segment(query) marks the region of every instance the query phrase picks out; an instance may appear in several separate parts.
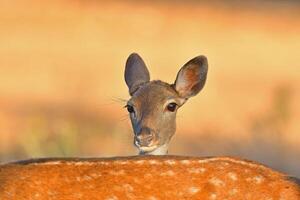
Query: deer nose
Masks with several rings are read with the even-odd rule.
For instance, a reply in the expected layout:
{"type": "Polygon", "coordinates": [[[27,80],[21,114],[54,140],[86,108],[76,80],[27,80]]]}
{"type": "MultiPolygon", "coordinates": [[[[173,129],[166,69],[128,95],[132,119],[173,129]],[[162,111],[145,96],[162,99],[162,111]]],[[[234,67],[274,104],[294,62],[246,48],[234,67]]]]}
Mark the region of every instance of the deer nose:
{"type": "Polygon", "coordinates": [[[142,128],[140,132],[137,134],[135,138],[137,143],[139,144],[137,145],[143,146],[147,146],[151,144],[154,138],[154,136],[153,131],[152,131],[148,128],[142,128]]]}

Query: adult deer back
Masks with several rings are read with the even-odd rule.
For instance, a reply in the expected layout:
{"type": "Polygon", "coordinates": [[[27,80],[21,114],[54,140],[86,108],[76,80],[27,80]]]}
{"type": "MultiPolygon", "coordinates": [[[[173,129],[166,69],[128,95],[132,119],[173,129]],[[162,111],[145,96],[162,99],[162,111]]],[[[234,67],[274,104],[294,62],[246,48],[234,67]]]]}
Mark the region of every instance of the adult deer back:
{"type": "Polygon", "coordinates": [[[255,200],[259,199],[270,200],[300,200],[300,194],[299,186],[289,180],[287,176],[262,165],[253,162],[227,157],[205,158],[170,156],[140,156],[138,157],[132,157],[97,159],[49,159],[31,160],[7,164],[0,166],[0,199],[7,200],[21,200],[34,199],[38,200],[53,199],[75,199],[111,200],[136,199],[157,200],[170,199],[174,200],[179,199],[228,200],[251,199],[255,200]]]}

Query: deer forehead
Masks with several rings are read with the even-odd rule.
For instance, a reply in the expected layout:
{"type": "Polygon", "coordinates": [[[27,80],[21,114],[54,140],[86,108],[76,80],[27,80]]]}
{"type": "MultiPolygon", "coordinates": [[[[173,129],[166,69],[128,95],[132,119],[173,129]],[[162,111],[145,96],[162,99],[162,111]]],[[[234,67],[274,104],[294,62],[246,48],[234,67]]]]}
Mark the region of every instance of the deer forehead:
{"type": "Polygon", "coordinates": [[[173,100],[178,101],[177,99],[179,98],[178,94],[170,84],[160,81],[152,81],[143,85],[137,90],[129,101],[131,103],[135,105],[136,107],[141,108],[152,108],[162,107],[166,101],[167,102],[169,100],[173,100]]]}

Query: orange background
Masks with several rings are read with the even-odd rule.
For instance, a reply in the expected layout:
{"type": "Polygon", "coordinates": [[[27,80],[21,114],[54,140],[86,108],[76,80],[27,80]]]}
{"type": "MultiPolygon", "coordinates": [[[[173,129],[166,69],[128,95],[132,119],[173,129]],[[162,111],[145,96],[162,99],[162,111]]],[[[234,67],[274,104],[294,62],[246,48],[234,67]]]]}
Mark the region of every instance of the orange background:
{"type": "Polygon", "coordinates": [[[258,161],[290,174],[300,176],[300,105],[300,4],[295,1],[252,1],[241,3],[234,1],[212,1],[208,3],[201,1],[69,1],[2,1],[0,5],[0,161],[6,161],[33,157],[56,156],[108,156],[133,155],[138,153],[132,144],[133,136],[123,100],[129,98],[123,77],[125,61],[130,53],[137,52],[143,57],[151,73],[152,79],[160,79],[172,84],[180,67],[191,58],[201,54],[208,56],[209,68],[207,84],[199,95],[191,99],[179,110],[177,122],[177,132],[171,143],[170,154],[207,156],[226,155],[237,156],[258,161]]]}

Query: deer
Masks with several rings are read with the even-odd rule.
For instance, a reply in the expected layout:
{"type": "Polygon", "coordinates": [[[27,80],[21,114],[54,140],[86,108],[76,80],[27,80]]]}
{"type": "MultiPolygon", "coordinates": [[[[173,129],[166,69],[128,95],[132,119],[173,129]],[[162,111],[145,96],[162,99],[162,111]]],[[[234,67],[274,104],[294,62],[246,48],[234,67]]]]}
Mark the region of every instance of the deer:
{"type": "Polygon", "coordinates": [[[17,161],[0,164],[0,200],[83,200],[87,199],[98,200],[163,200],[167,199],[178,200],[186,199],[197,200],[300,200],[300,180],[287,175],[255,162],[232,157],[197,157],[166,155],[168,144],[175,131],[175,117],[177,109],[185,103],[187,99],[197,94],[204,87],[207,71],[207,59],[203,56],[196,57],[184,65],[178,73],[174,84],[169,84],[159,81],[150,81],[149,73],[142,59],[137,54],[133,54],[126,60],[125,79],[132,97],[127,104],[135,134],[134,142],[140,148],[141,154],[137,156],[98,158],[41,158],[17,161]],[[154,123],[150,121],[151,117],[160,119],[154,123]],[[153,92],[156,93],[156,99],[152,99],[153,92]],[[141,110],[143,105],[148,107],[141,110]]]}
{"type": "Polygon", "coordinates": [[[185,104],[188,99],[198,94],[204,86],[207,78],[208,66],[208,62],[206,57],[202,55],[194,58],[189,61],[181,67],[173,84],[169,84],[160,80],[154,80],[150,81],[150,74],[142,58],[136,53],[132,53],[128,58],[126,62],[124,75],[126,84],[127,84],[131,98],[127,102],[126,107],[128,111],[133,129],[134,135],[134,144],[139,150],[139,155],[163,155],[167,154],[170,141],[176,130],[176,114],[178,109],[185,104]]]}
{"type": "Polygon", "coordinates": [[[271,169],[263,165],[253,162],[230,157],[218,157],[204,158],[164,155],[140,155],[136,156],[107,158],[51,158],[35,159],[13,162],[0,165],[0,200],[84,200],[88,199],[95,200],[163,200],[167,199],[178,200],[186,199],[193,200],[300,200],[300,186],[286,175],[271,169]]]}

